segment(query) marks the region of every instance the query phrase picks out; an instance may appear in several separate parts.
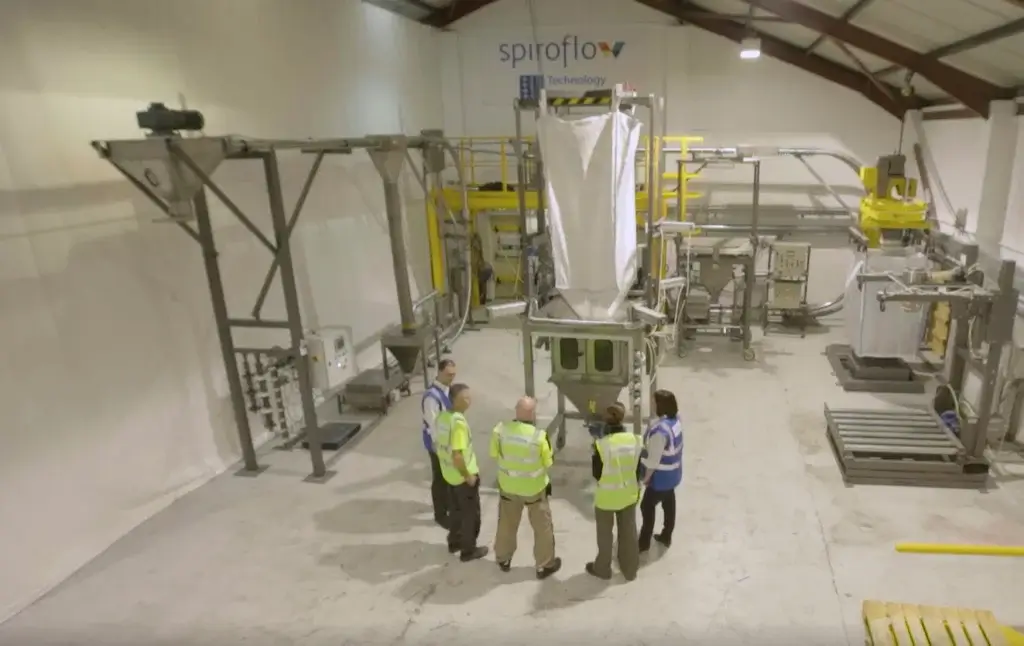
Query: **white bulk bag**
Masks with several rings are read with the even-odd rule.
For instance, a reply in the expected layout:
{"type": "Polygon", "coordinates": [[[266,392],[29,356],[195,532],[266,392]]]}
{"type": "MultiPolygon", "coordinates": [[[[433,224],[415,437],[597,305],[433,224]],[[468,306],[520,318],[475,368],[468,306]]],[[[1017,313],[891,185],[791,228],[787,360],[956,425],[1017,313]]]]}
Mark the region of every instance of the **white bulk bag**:
{"type": "Polygon", "coordinates": [[[581,319],[606,320],[613,318],[636,279],[637,265],[637,233],[635,195],[635,160],[642,122],[617,110],[603,115],[568,120],[546,114],[538,120],[538,133],[546,181],[547,213],[557,289],[581,319]]]}
{"type": "MultiPolygon", "coordinates": [[[[882,291],[896,289],[896,284],[891,281],[876,281],[864,282],[859,287],[854,274],[847,283],[845,300],[848,305],[845,309],[847,333],[851,347],[856,356],[870,358],[898,358],[908,360],[915,359],[920,345],[927,312],[920,304],[911,305],[893,301],[886,302],[885,311],[881,310],[877,295],[882,291]]],[[[903,250],[894,251],[871,249],[856,266],[853,273],[875,274],[892,271],[897,277],[909,269],[924,270],[927,266],[927,259],[919,253],[908,253],[903,250]]]]}

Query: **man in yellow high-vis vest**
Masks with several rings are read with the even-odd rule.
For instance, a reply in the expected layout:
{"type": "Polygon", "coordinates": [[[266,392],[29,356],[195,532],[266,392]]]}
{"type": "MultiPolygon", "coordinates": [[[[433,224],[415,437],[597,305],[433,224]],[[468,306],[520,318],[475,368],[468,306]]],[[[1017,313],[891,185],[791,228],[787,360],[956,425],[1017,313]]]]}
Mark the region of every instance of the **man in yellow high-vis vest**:
{"type": "Polygon", "coordinates": [[[489,453],[498,465],[498,482],[500,494],[498,522],[494,548],[498,567],[508,573],[517,544],[517,534],[524,508],[534,533],[534,556],[537,579],[545,579],[561,569],[561,559],[555,556],[555,541],[549,502],[550,482],[548,471],[553,463],[553,454],[546,431],[535,426],[536,402],[532,397],[522,397],[517,404],[515,421],[499,423],[493,430],[489,453]]]}
{"type": "Polygon", "coordinates": [[[450,487],[451,492],[448,531],[448,548],[451,553],[459,553],[461,560],[465,562],[479,559],[487,555],[488,548],[477,545],[481,524],[481,515],[479,489],[479,470],[472,440],[472,436],[465,414],[471,403],[469,387],[464,384],[455,384],[450,387],[449,394],[453,409],[438,414],[433,442],[441,468],[442,475],[450,487]]]}
{"type": "Polygon", "coordinates": [[[617,555],[620,569],[627,580],[635,580],[639,567],[639,546],[636,519],[636,510],[640,494],[642,439],[623,426],[625,407],[617,402],[605,410],[605,434],[595,442],[592,468],[597,484],[595,495],[595,515],[598,553],[594,561],[586,564],[586,572],[598,578],[609,580],[612,575],[612,559],[617,530],[617,555]]]}

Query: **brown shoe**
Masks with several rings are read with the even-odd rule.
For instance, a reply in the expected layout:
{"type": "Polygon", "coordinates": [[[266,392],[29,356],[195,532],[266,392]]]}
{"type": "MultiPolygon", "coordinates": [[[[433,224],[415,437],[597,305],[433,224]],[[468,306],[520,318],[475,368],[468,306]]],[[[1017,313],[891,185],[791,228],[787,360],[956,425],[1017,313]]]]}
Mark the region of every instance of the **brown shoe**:
{"type": "Polygon", "coordinates": [[[597,572],[593,562],[588,562],[585,567],[585,571],[592,576],[606,581],[611,579],[611,575],[603,575],[597,572]]]}
{"type": "Polygon", "coordinates": [[[538,570],[536,575],[538,580],[542,580],[547,578],[560,570],[563,561],[557,557],[547,566],[538,570]]]}
{"type": "Polygon", "coordinates": [[[460,560],[463,562],[468,562],[478,560],[486,556],[489,551],[488,547],[480,546],[469,552],[463,552],[460,556],[460,560]]]}

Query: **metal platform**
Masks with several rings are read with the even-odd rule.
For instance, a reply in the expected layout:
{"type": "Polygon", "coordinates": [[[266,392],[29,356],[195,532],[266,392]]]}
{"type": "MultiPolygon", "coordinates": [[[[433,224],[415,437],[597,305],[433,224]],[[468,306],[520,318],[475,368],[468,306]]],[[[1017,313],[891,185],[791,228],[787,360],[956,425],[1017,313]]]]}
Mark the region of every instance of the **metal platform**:
{"type": "Polygon", "coordinates": [[[982,459],[968,460],[964,445],[929,411],[850,409],[831,409],[825,405],[828,438],[846,484],[869,484],[967,488],[985,488],[988,476],[988,463],[982,459]]]}
{"type": "MultiPolygon", "coordinates": [[[[324,424],[320,426],[321,445],[324,450],[336,451],[340,449],[358,434],[362,427],[361,423],[343,422],[334,422],[324,424]]],[[[304,439],[301,446],[305,449],[309,449],[309,441],[304,439]]]]}
{"type": "Polygon", "coordinates": [[[915,375],[914,371],[903,361],[894,359],[866,359],[857,357],[849,345],[833,344],[826,347],[825,353],[841,387],[848,392],[908,393],[919,394],[925,391],[924,380],[915,375]]]}

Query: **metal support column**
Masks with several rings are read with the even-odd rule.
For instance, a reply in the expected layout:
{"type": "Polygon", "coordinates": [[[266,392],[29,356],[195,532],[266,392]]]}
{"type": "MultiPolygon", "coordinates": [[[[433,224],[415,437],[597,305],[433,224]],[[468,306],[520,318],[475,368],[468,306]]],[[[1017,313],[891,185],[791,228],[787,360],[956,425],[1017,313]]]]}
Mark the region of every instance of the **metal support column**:
{"type": "Polygon", "coordinates": [[[291,352],[298,377],[300,397],[303,411],[304,434],[308,443],[312,469],[310,479],[322,480],[329,477],[323,456],[322,443],[311,381],[309,356],[306,349],[290,242],[290,233],[285,210],[277,156],[273,149],[262,154],[271,216],[275,238],[284,302],[289,328],[291,352]]]}
{"type": "Polygon", "coordinates": [[[997,248],[1002,242],[1013,179],[1013,169],[1015,164],[1018,133],[1017,103],[1013,100],[995,101],[990,104],[990,115],[986,122],[987,135],[985,161],[975,230],[978,242],[986,248],[997,248]]]}
{"type": "Polygon", "coordinates": [[[193,210],[197,221],[197,232],[202,252],[210,293],[216,328],[227,380],[232,407],[239,438],[245,472],[253,475],[265,469],[258,463],[249,422],[247,407],[236,358],[223,284],[205,190],[200,187],[192,199],[193,210]]]}
{"type": "Polygon", "coordinates": [[[383,141],[381,147],[368,150],[370,156],[382,178],[386,213],[401,324],[403,333],[412,333],[416,327],[411,286],[408,274],[407,250],[404,233],[401,194],[398,182],[405,162],[406,143],[403,137],[396,136],[383,141]]]}
{"type": "Polygon", "coordinates": [[[533,308],[533,300],[535,296],[533,289],[533,279],[527,249],[530,243],[528,232],[528,211],[526,202],[528,174],[526,170],[526,150],[523,144],[522,131],[522,109],[517,98],[513,104],[515,116],[515,139],[513,144],[517,162],[517,192],[519,211],[520,241],[520,277],[524,299],[527,305],[523,317],[523,323],[521,331],[521,342],[524,370],[524,391],[527,396],[535,396],[533,341],[529,325],[527,321],[533,308]]]}
{"type": "Polygon", "coordinates": [[[743,297],[742,326],[744,358],[749,360],[753,358],[750,353],[752,339],[751,324],[751,311],[756,279],[757,254],[759,245],[759,214],[761,161],[758,159],[753,162],[753,183],[751,212],[752,216],[750,240],[752,248],[752,256],[745,275],[743,297]]]}
{"type": "MultiPolygon", "coordinates": [[[[964,317],[957,317],[954,313],[951,334],[951,340],[947,343],[946,358],[946,372],[950,386],[958,393],[963,393],[969,369],[967,358],[961,350],[969,347],[970,341],[970,330],[968,320],[964,317]]],[[[963,253],[963,262],[965,267],[971,267],[977,264],[979,257],[979,251],[976,245],[965,246],[963,253]]],[[[968,280],[980,286],[983,282],[983,277],[979,272],[968,277],[968,280]]],[[[969,451],[969,446],[965,445],[969,451]]],[[[951,304],[951,308],[955,306],[951,304]]]]}
{"type": "Polygon", "coordinates": [[[977,412],[978,418],[973,429],[974,437],[963,437],[963,443],[970,457],[982,457],[987,446],[988,438],[988,431],[993,416],[1002,365],[1001,360],[1004,344],[1013,342],[1013,328],[1018,297],[1018,293],[1014,288],[1016,265],[1013,261],[1002,261],[997,279],[999,298],[993,306],[990,316],[993,320],[989,322],[990,331],[977,412]]]}
{"type": "MultiPolygon", "coordinates": [[[[647,159],[647,174],[646,185],[648,197],[648,216],[646,220],[645,236],[646,244],[643,256],[643,269],[646,277],[644,291],[645,303],[648,308],[655,308],[657,295],[655,289],[654,273],[656,270],[653,266],[654,226],[658,216],[657,204],[660,197],[660,192],[657,188],[658,184],[656,161],[658,154],[656,136],[658,119],[655,96],[649,95],[649,106],[650,122],[649,129],[647,159]]],[[[660,276],[660,266],[657,270],[660,276]]]]}

